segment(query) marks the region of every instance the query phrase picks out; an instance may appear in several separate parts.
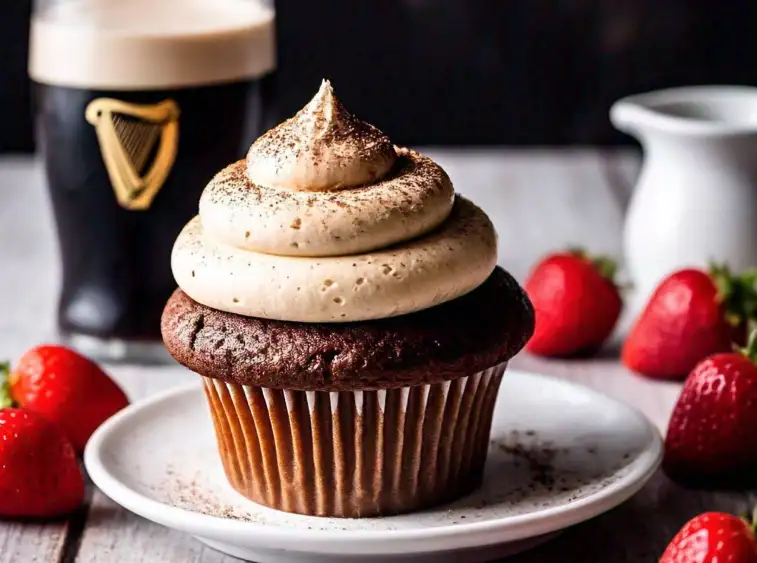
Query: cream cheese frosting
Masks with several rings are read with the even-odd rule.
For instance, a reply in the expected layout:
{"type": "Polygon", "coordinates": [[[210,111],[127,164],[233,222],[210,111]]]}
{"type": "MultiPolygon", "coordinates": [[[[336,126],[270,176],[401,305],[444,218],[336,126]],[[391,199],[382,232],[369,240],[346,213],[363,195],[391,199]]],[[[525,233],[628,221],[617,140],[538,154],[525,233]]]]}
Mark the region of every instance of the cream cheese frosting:
{"type": "Polygon", "coordinates": [[[452,184],[445,172],[431,160],[413,151],[399,149],[396,167],[390,175],[373,184],[330,192],[303,192],[268,188],[253,183],[247,178],[244,160],[234,163],[216,175],[204,191],[200,200],[200,212],[205,232],[214,239],[241,249],[272,254],[295,256],[336,256],[366,252],[401,242],[421,235],[439,226],[449,216],[455,196],[452,184]]]}
{"type": "Polygon", "coordinates": [[[348,112],[336,98],[329,82],[324,80],[316,96],[299,112],[292,118],[266,133],[253,143],[247,155],[247,167],[250,181],[262,186],[305,191],[327,191],[368,184],[386,175],[393,168],[396,158],[395,150],[388,137],[375,127],[358,119],[348,112]]]}
{"type": "Polygon", "coordinates": [[[488,218],[476,205],[458,197],[453,213],[440,229],[407,243],[363,254],[320,258],[291,257],[252,252],[208,241],[203,232],[203,223],[199,217],[190,222],[178,237],[172,259],[173,272],[181,289],[196,301],[219,310],[250,316],[302,322],[338,322],[386,318],[428,308],[459,296],[478,286],[490,275],[496,264],[496,236],[488,218]]]}
{"type": "Polygon", "coordinates": [[[194,300],[213,308],[242,315],[301,322],[345,322],[392,317],[431,307],[467,293],[485,281],[497,263],[497,239],[493,226],[483,211],[455,193],[449,177],[436,163],[416,152],[394,146],[382,132],[350,115],[336,98],[330,84],[325,80],[316,96],[296,116],[259,138],[252,146],[246,159],[228,166],[209,183],[200,200],[199,215],[188,223],[173,246],[172,269],[179,287],[194,300]]]}

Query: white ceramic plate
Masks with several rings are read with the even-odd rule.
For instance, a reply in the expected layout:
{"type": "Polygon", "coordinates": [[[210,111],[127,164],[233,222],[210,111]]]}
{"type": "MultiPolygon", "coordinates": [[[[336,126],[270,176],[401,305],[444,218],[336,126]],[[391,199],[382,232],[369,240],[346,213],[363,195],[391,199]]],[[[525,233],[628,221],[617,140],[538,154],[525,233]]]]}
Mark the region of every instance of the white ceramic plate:
{"type": "Polygon", "coordinates": [[[510,371],[504,377],[494,418],[490,453],[482,489],[452,504],[410,515],[365,519],[331,519],[288,514],[259,506],[238,495],[226,482],[215,447],[213,431],[199,382],[164,393],[133,405],[106,422],[91,439],[85,453],[85,463],[93,481],[107,496],[135,513],[160,524],[191,534],[217,550],[262,563],[359,561],[484,561],[528,548],[567,527],[593,517],[624,502],[645,484],[659,464],[663,447],[658,431],[636,410],[579,385],[546,376],[510,371]]]}

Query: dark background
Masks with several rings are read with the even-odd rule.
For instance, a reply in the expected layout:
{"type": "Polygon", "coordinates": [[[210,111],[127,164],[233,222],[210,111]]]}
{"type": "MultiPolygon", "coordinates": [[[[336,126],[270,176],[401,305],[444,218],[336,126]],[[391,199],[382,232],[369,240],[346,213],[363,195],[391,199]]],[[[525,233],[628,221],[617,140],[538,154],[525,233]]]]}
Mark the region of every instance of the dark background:
{"type": "MultiPolygon", "coordinates": [[[[669,86],[700,83],[757,84],[757,1],[742,0],[276,0],[279,66],[275,79],[278,106],[269,108],[268,121],[275,122],[299,109],[315,91],[322,77],[329,77],[346,106],[365,119],[381,126],[397,143],[415,145],[520,144],[529,145],[586,144],[599,145],[629,142],[611,128],[606,115],[611,102],[622,95],[669,86]]],[[[26,66],[29,0],[5,0],[0,5],[0,152],[33,150],[31,114],[26,66]]]]}

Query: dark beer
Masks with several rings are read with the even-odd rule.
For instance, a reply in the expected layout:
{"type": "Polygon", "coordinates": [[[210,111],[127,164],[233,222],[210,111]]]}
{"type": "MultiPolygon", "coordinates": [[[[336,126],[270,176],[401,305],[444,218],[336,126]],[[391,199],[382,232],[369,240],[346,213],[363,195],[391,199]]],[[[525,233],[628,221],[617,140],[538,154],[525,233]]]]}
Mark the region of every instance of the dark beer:
{"type": "Polygon", "coordinates": [[[250,0],[215,1],[188,3],[178,0],[131,0],[127,2],[75,0],[35,14],[32,29],[30,72],[35,82],[37,141],[42,154],[57,227],[63,274],[57,322],[63,339],[90,354],[108,359],[139,354],[160,341],[159,318],[166,300],[175,287],[170,268],[171,249],[176,236],[189,218],[196,214],[200,193],[209,179],[224,166],[240,157],[261,129],[262,103],[267,74],[273,66],[273,18],[270,12],[250,0]]]}

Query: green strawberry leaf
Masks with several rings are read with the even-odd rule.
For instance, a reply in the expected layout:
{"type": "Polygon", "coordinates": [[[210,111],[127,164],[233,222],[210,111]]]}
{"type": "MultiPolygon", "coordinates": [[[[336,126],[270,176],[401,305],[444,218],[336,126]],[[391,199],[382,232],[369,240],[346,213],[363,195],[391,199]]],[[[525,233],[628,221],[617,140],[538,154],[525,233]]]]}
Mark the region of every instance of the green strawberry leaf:
{"type": "Polygon", "coordinates": [[[609,257],[600,255],[593,258],[592,261],[597,271],[605,278],[613,282],[617,271],[617,265],[616,261],[609,257]]]}
{"type": "Polygon", "coordinates": [[[14,406],[15,403],[11,394],[9,378],[10,374],[10,362],[0,363],[0,410],[14,406]]]}
{"type": "Polygon", "coordinates": [[[718,300],[722,305],[726,319],[733,327],[747,326],[753,322],[757,321],[757,269],[750,269],[738,275],[734,275],[726,264],[720,264],[712,263],[709,268],[709,274],[717,289],[718,295],[718,300]]]}
{"type": "Polygon", "coordinates": [[[591,255],[583,247],[570,247],[565,250],[569,254],[589,261],[600,275],[608,280],[616,286],[615,277],[617,273],[617,262],[609,256],[603,255],[591,255]]]}
{"type": "Polygon", "coordinates": [[[757,535],[757,506],[750,512],[746,511],[738,517],[746,524],[753,534],[757,535]]]}

